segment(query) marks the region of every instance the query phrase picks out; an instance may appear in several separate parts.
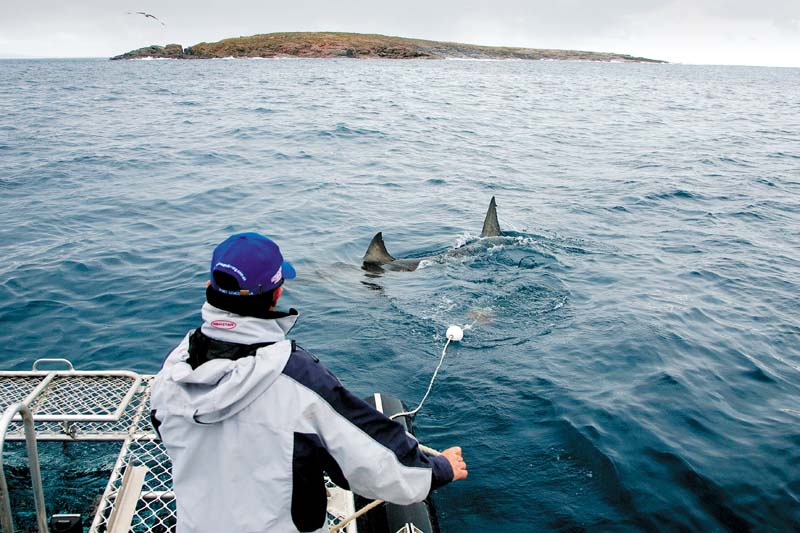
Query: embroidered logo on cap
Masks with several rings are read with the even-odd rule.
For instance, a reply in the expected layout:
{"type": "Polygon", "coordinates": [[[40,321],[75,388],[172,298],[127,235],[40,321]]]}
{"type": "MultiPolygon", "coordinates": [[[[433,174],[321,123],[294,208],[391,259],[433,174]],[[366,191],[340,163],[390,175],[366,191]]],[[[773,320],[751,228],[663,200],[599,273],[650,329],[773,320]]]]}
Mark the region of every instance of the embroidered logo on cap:
{"type": "Polygon", "coordinates": [[[247,281],[247,277],[245,275],[240,269],[233,265],[221,262],[217,262],[214,268],[221,267],[229,269],[235,272],[243,281],[247,281]]]}
{"type": "Polygon", "coordinates": [[[215,320],[211,322],[211,326],[217,329],[230,330],[234,329],[238,326],[235,322],[227,320],[215,320]]]}
{"type": "Polygon", "coordinates": [[[270,280],[272,283],[276,283],[281,280],[282,276],[282,267],[279,267],[279,268],[275,274],[270,280]]]}

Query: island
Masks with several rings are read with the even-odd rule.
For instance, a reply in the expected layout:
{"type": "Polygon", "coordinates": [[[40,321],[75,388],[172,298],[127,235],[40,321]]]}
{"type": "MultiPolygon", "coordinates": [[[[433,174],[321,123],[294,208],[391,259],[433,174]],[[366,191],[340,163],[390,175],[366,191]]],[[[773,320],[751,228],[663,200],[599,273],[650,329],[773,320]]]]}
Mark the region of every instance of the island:
{"type": "Polygon", "coordinates": [[[194,59],[231,58],[280,58],[285,57],[308,58],[368,58],[391,59],[478,59],[501,60],[576,60],[589,61],[667,63],[663,61],[614,53],[565,50],[484,46],[369,34],[330,32],[283,32],[231,38],[211,43],[202,42],[186,48],[179,44],[153,45],[128,52],[111,58],[113,60],[138,59],[194,59]]]}

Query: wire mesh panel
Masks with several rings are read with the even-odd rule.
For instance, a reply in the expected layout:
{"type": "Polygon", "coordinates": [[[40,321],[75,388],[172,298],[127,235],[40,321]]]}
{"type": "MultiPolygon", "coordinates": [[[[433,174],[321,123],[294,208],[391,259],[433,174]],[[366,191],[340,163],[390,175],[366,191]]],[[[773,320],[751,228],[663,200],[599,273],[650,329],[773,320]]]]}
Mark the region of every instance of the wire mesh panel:
{"type": "Polygon", "coordinates": [[[128,376],[73,376],[65,375],[56,377],[36,399],[32,409],[36,416],[51,415],[78,416],[109,416],[115,413],[134,384],[135,378],[128,376]]]}
{"type": "Polygon", "coordinates": [[[139,440],[132,443],[130,450],[131,461],[135,464],[140,464],[147,467],[148,471],[132,526],[131,531],[154,532],[168,531],[175,526],[175,502],[172,493],[171,462],[162,445],[155,441],[139,440]]]}
{"type": "MultiPolygon", "coordinates": [[[[56,377],[34,400],[34,416],[45,415],[75,416],[73,420],[49,421],[35,421],[37,440],[124,440],[130,433],[145,434],[152,432],[148,415],[149,385],[153,376],[142,376],[140,384],[136,385],[134,378],[127,376],[113,376],[77,375],[61,379],[56,377]],[[112,416],[119,407],[135,384],[136,388],[116,419],[112,416]],[[80,419],[93,415],[104,416],[111,421],[87,421],[80,419]],[[70,406],[69,401],[76,401],[70,406]],[[79,412],[79,407],[86,408],[79,412]]],[[[0,380],[0,391],[8,390],[13,392],[11,383],[15,383],[17,398],[25,392],[29,394],[42,378],[25,378],[32,383],[25,384],[19,377],[10,378],[3,376],[0,380]]],[[[24,440],[21,422],[12,422],[8,428],[7,440],[24,440]]],[[[9,401],[3,396],[2,402],[9,401]]]]}
{"type": "Polygon", "coordinates": [[[130,531],[138,533],[161,533],[174,531],[176,510],[174,497],[172,493],[171,462],[162,445],[150,437],[143,437],[129,441],[122,451],[101,504],[102,514],[96,519],[91,532],[105,532],[116,500],[122,487],[122,474],[127,466],[144,466],[148,469],[131,524],[130,531]]]}
{"type": "Polygon", "coordinates": [[[15,376],[13,377],[4,377],[0,379],[0,412],[5,411],[6,408],[15,403],[23,401],[35,388],[42,380],[43,376],[15,376]]]}
{"type": "Polygon", "coordinates": [[[154,433],[149,414],[150,414],[149,404],[150,386],[155,376],[147,376],[143,378],[141,386],[142,393],[135,398],[131,403],[136,405],[137,409],[141,414],[137,420],[136,425],[133,429],[134,434],[138,435],[147,434],[153,435],[154,433]]]}
{"type": "MultiPolygon", "coordinates": [[[[121,411],[119,419],[107,422],[75,422],[70,424],[69,431],[71,437],[78,440],[111,439],[123,440],[127,435],[154,434],[150,423],[149,414],[149,397],[151,376],[145,376],[125,408],[121,411]]],[[[52,424],[47,425],[49,432],[65,431],[64,425],[52,424]]],[[[119,395],[120,390],[113,391],[114,395],[119,395]]]]}

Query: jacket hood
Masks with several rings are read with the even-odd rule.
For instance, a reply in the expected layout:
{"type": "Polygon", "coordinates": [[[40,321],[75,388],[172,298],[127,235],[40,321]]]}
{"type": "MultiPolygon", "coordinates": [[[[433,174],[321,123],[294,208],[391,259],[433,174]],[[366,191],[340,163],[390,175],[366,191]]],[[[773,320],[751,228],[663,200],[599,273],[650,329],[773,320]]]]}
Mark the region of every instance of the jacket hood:
{"type": "Polygon", "coordinates": [[[273,343],[256,350],[255,355],[234,360],[226,359],[212,359],[193,369],[188,362],[190,332],[167,358],[152,387],[151,406],[158,411],[183,417],[199,424],[210,424],[229,418],[248,406],[280,376],[291,354],[291,343],[285,336],[298,318],[297,311],[270,320],[236,315],[205,304],[202,311],[204,322],[201,329],[204,334],[217,340],[242,344],[273,343]]]}

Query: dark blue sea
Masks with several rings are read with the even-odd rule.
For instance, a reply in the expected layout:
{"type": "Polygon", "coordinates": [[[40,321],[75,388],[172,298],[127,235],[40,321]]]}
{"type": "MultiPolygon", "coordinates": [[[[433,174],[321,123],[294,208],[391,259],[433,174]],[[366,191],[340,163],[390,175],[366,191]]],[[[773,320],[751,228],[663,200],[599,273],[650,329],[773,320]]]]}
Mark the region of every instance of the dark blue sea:
{"type": "MultiPolygon", "coordinates": [[[[0,367],[26,371],[38,357],[67,357],[80,369],[129,369],[154,374],[169,350],[198,323],[211,249],[233,232],[256,230],[277,239],[300,275],[287,285],[282,303],[301,312],[292,337],[314,353],[356,393],[390,392],[414,407],[425,392],[450,324],[468,326],[463,342],[451,346],[430,398],[415,420],[419,439],[435,448],[462,445],[470,477],[435,494],[443,532],[799,530],[800,520],[800,69],[563,62],[308,60],[111,61],[99,60],[0,60],[0,367]],[[361,257],[378,230],[395,257],[436,256],[414,272],[369,273],[361,269],[361,257]],[[483,218],[494,195],[504,237],[478,241],[483,218]],[[469,253],[448,253],[464,244],[469,253]]],[[[116,458],[112,452],[63,469],[99,478],[116,458]]],[[[53,496],[50,511],[62,511],[65,495],[95,491],[74,487],[53,496]]],[[[44,459],[50,477],[63,477],[44,459]]]]}

